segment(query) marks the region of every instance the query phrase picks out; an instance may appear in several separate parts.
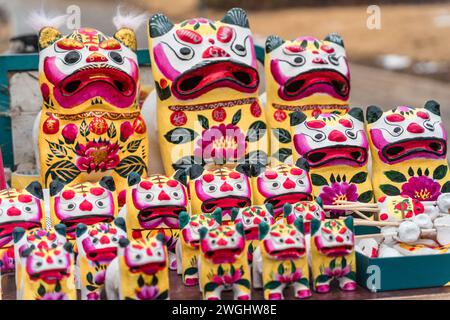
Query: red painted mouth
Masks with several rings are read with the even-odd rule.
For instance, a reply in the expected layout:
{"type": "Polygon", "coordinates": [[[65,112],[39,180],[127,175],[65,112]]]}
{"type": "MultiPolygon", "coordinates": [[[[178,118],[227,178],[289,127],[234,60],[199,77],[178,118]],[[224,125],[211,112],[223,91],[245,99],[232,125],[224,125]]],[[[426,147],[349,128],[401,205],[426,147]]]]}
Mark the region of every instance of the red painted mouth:
{"type": "Polygon", "coordinates": [[[87,256],[89,260],[94,261],[100,262],[111,261],[117,256],[117,247],[108,247],[110,248],[106,248],[98,249],[94,251],[87,252],[86,255],[87,256]]]}
{"type": "Polygon", "coordinates": [[[136,266],[130,267],[130,271],[133,273],[144,273],[148,275],[154,274],[159,271],[164,269],[166,265],[166,263],[165,262],[161,262],[159,263],[150,263],[139,266],[136,266]]]}
{"type": "Polygon", "coordinates": [[[49,284],[55,284],[56,282],[61,280],[68,275],[67,270],[68,269],[62,268],[61,269],[57,269],[44,271],[31,275],[31,279],[36,280],[40,279],[49,284]]]}
{"type": "Polygon", "coordinates": [[[258,71],[247,65],[236,62],[226,61],[214,61],[209,63],[198,66],[178,76],[174,82],[172,88],[174,95],[181,99],[191,99],[199,96],[216,88],[226,87],[249,93],[257,91],[259,81],[258,71]]]}
{"type": "Polygon", "coordinates": [[[66,225],[67,230],[67,234],[74,233],[76,228],[79,223],[82,223],[88,225],[92,225],[101,222],[111,222],[114,218],[113,216],[109,215],[85,215],[87,216],[83,216],[68,218],[61,221],[64,225],[66,225]]]}
{"type": "Polygon", "coordinates": [[[314,149],[306,153],[304,156],[308,161],[308,162],[311,167],[315,167],[323,165],[331,162],[338,161],[347,161],[361,165],[367,162],[367,150],[363,148],[351,146],[339,145],[340,146],[329,147],[314,149]]]}
{"type": "Polygon", "coordinates": [[[233,263],[236,261],[236,257],[240,255],[242,253],[242,249],[238,248],[234,248],[236,249],[222,249],[213,251],[209,251],[205,253],[206,258],[211,259],[214,264],[229,263],[233,263]]]}
{"type": "Polygon", "coordinates": [[[268,252],[270,255],[275,257],[279,260],[297,259],[298,258],[303,257],[306,251],[305,248],[287,248],[289,249],[282,250],[278,250],[270,252],[268,252]]]}
{"type": "Polygon", "coordinates": [[[245,234],[245,239],[248,240],[258,240],[259,238],[259,228],[257,227],[254,227],[244,230],[245,234]]]}
{"type": "Polygon", "coordinates": [[[310,194],[302,192],[290,192],[292,193],[287,193],[267,198],[264,203],[271,203],[274,209],[279,209],[283,207],[286,203],[294,204],[300,201],[310,201],[312,200],[312,196],[310,194]]]}
{"type": "Polygon", "coordinates": [[[235,207],[241,208],[245,207],[250,206],[251,202],[250,198],[238,196],[228,196],[226,197],[218,198],[205,200],[202,204],[202,211],[205,213],[212,213],[216,208],[220,208],[223,210],[230,210],[235,207]]]}
{"type": "Polygon", "coordinates": [[[284,85],[281,92],[283,97],[287,100],[293,100],[312,95],[315,93],[331,91],[330,93],[332,93],[338,96],[343,100],[348,99],[350,90],[350,84],[347,77],[344,76],[340,73],[334,70],[328,69],[311,70],[300,74],[288,80],[284,85]]]}
{"type": "Polygon", "coordinates": [[[353,246],[349,245],[343,245],[345,246],[332,247],[328,248],[324,247],[320,249],[320,252],[330,257],[334,257],[346,255],[353,251],[353,246]]]}
{"type": "Polygon", "coordinates": [[[445,140],[441,139],[431,138],[416,138],[412,139],[409,139],[386,145],[382,150],[382,153],[385,158],[390,161],[395,161],[416,154],[428,154],[436,156],[445,156],[447,151],[446,150],[447,148],[445,140]]]}
{"type": "Polygon", "coordinates": [[[138,218],[140,222],[148,222],[152,220],[164,217],[170,218],[174,218],[178,219],[180,212],[185,211],[186,211],[186,208],[181,206],[153,206],[155,207],[150,207],[140,210],[139,215],[138,213],[138,218]]]}

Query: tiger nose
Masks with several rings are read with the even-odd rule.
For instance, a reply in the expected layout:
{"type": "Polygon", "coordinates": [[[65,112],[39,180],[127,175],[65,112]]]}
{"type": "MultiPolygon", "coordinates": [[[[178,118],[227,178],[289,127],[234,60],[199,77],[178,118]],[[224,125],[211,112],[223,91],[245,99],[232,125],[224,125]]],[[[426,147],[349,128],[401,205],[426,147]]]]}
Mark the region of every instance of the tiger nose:
{"type": "Polygon", "coordinates": [[[158,200],[162,201],[163,200],[170,200],[170,198],[168,194],[163,190],[159,193],[158,198],[158,200]]]}
{"type": "Polygon", "coordinates": [[[343,142],[347,140],[347,139],[343,133],[339,131],[335,130],[334,130],[332,131],[331,131],[328,137],[330,141],[339,142],[343,142]]]}
{"type": "Polygon", "coordinates": [[[91,211],[93,208],[92,204],[89,201],[85,200],[80,204],[80,206],[79,207],[81,211],[91,211]]]}
{"type": "Polygon", "coordinates": [[[222,238],[217,242],[217,244],[222,246],[227,245],[227,241],[222,238]]]}
{"type": "Polygon", "coordinates": [[[255,223],[253,224],[259,224],[261,221],[261,219],[257,217],[256,217],[253,222],[255,223]]]}
{"type": "Polygon", "coordinates": [[[91,54],[86,58],[86,62],[88,63],[93,62],[106,62],[108,60],[103,54],[96,52],[95,52],[91,54]]]}
{"type": "Polygon", "coordinates": [[[336,239],[336,241],[341,243],[345,240],[340,236],[337,236],[336,239]]]}
{"type": "Polygon", "coordinates": [[[53,261],[52,257],[48,256],[46,260],[46,262],[50,264],[54,262],[53,261]]]}
{"type": "Polygon", "coordinates": [[[284,181],[283,186],[286,189],[291,189],[295,187],[295,183],[291,180],[288,178],[284,181]]]}
{"type": "Polygon", "coordinates": [[[220,191],[225,192],[229,191],[233,191],[233,187],[229,184],[226,182],[224,182],[220,188],[220,191]]]}
{"type": "Polygon", "coordinates": [[[407,128],[407,131],[411,133],[422,133],[424,132],[424,128],[418,124],[414,122],[412,123],[410,123],[407,128]]]}
{"type": "Polygon", "coordinates": [[[105,235],[100,238],[100,243],[103,244],[108,244],[110,243],[110,239],[105,235]]]}
{"type": "Polygon", "coordinates": [[[284,242],[287,244],[294,244],[295,243],[293,239],[289,238],[284,242]]]}
{"type": "Polygon", "coordinates": [[[21,213],[21,211],[15,207],[10,207],[7,211],[7,215],[10,216],[19,216],[21,213]]]}

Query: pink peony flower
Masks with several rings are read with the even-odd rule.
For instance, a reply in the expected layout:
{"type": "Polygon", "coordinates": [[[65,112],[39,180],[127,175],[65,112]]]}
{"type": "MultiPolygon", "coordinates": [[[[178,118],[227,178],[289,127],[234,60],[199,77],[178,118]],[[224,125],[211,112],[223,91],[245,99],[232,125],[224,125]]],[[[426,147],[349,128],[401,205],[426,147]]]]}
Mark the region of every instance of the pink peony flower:
{"type": "Polygon", "coordinates": [[[122,123],[120,127],[120,138],[122,142],[126,141],[132,134],[133,136],[134,130],[132,125],[130,122],[126,121],[127,122],[122,123]]]}
{"type": "Polygon", "coordinates": [[[337,278],[342,277],[350,273],[351,271],[351,269],[349,265],[348,265],[344,268],[337,267],[333,269],[331,269],[328,267],[325,268],[324,273],[326,275],[330,277],[335,277],[337,278]]]}
{"type": "Polygon", "coordinates": [[[137,290],[136,295],[138,299],[143,300],[154,300],[158,297],[159,293],[159,289],[155,286],[143,286],[143,287],[137,290]]]}
{"type": "MultiPolygon", "coordinates": [[[[340,183],[336,182],[331,184],[331,186],[327,186],[323,187],[319,196],[322,200],[324,205],[331,205],[336,204],[336,200],[357,201],[358,197],[357,188],[355,184],[350,184],[346,182],[342,182],[340,183]]],[[[331,215],[337,216],[344,215],[346,211],[342,210],[333,210],[331,215]]]]}
{"type": "Polygon", "coordinates": [[[240,269],[237,269],[232,276],[231,273],[228,273],[221,276],[217,275],[214,275],[212,281],[213,282],[219,285],[231,286],[232,285],[238,281],[242,276],[242,272],[240,269]]]}
{"type": "Polygon", "coordinates": [[[83,171],[87,171],[89,173],[92,171],[104,171],[109,170],[115,168],[119,164],[120,160],[118,155],[119,147],[117,143],[111,143],[107,141],[90,141],[85,145],[79,144],[76,151],[77,157],[76,164],[79,170],[83,171]]]}
{"type": "Polygon", "coordinates": [[[91,292],[87,294],[87,299],[90,300],[100,300],[100,295],[96,292],[91,292]]]}
{"type": "Polygon", "coordinates": [[[46,293],[38,300],[67,300],[67,296],[64,293],[60,292],[48,292],[50,293],[46,293]]]}
{"type": "Polygon", "coordinates": [[[435,201],[440,194],[441,187],[439,183],[430,178],[426,176],[420,176],[418,177],[411,177],[407,182],[402,185],[401,195],[410,196],[408,197],[414,198],[420,201],[435,201]]]}
{"type": "Polygon", "coordinates": [[[278,274],[276,277],[277,281],[281,282],[282,283],[287,283],[287,284],[296,282],[301,279],[302,275],[301,271],[300,270],[296,270],[294,273],[286,274],[278,274]]]}

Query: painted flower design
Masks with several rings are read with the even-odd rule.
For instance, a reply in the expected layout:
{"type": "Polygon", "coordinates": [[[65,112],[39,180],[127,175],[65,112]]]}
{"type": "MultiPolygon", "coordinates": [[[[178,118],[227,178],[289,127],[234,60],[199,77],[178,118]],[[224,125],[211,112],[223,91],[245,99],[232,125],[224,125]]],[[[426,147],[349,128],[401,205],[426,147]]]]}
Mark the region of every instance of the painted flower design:
{"type": "Polygon", "coordinates": [[[101,270],[95,274],[94,282],[98,285],[100,285],[104,284],[105,280],[106,272],[106,270],[101,270]]]}
{"type": "Polygon", "coordinates": [[[194,154],[196,158],[207,160],[214,160],[215,163],[222,163],[236,160],[244,156],[247,147],[246,136],[238,127],[232,124],[220,124],[220,125],[212,127],[203,131],[201,138],[197,140],[197,144],[194,151],[194,154]]]}
{"type": "Polygon", "coordinates": [[[324,274],[330,277],[334,277],[339,278],[345,276],[351,272],[351,267],[348,265],[343,268],[341,267],[336,267],[332,269],[330,267],[326,267],[324,270],[324,274]]]}
{"type": "Polygon", "coordinates": [[[233,272],[232,274],[232,272],[220,275],[214,275],[212,279],[212,282],[218,285],[223,285],[227,287],[232,285],[242,278],[243,274],[242,270],[238,269],[233,272]]]}
{"type": "Polygon", "coordinates": [[[50,293],[45,293],[41,298],[40,296],[39,300],[67,300],[67,296],[64,293],[60,292],[48,292],[50,293]]]}
{"type": "Polygon", "coordinates": [[[76,148],[76,152],[77,156],[76,165],[80,171],[86,171],[89,173],[93,171],[104,171],[109,170],[114,168],[119,164],[120,160],[118,155],[119,149],[119,145],[116,143],[111,143],[107,141],[101,141],[101,140],[97,142],[93,141],[88,142],[86,145],[78,144],[76,148]]]}
{"type": "MultiPolygon", "coordinates": [[[[328,186],[323,187],[319,196],[322,200],[324,205],[331,205],[336,204],[336,200],[352,201],[353,202],[358,200],[357,188],[355,184],[344,182],[335,182],[328,186]]],[[[333,210],[333,215],[344,215],[346,211],[340,210],[333,210]]]]}
{"type": "Polygon", "coordinates": [[[100,300],[100,295],[96,292],[91,292],[87,294],[87,299],[90,300],[100,300]]]}
{"type": "Polygon", "coordinates": [[[160,292],[159,291],[158,287],[154,286],[151,286],[145,285],[140,288],[136,290],[136,297],[141,300],[155,300],[158,296],[160,292]]]}
{"type": "Polygon", "coordinates": [[[288,274],[277,274],[276,279],[278,281],[282,283],[286,283],[287,284],[297,282],[302,278],[302,274],[300,270],[297,269],[295,272],[288,274]]]}
{"type": "Polygon", "coordinates": [[[401,195],[403,195],[411,197],[421,201],[433,201],[437,199],[440,193],[441,188],[439,183],[428,177],[423,175],[416,177],[411,177],[407,182],[402,185],[401,195]]]}

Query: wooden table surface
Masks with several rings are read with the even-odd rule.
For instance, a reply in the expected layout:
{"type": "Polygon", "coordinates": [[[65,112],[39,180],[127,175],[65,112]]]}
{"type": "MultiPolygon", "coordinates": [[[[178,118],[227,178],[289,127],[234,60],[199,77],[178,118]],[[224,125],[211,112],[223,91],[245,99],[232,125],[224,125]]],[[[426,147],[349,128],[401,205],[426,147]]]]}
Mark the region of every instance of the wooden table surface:
{"type": "MultiPolygon", "coordinates": [[[[357,290],[353,292],[345,292],[341,291],[334,285],[329,294],[323,294],[313,293],[312,297],[308,300],[355,300],[378,299],[397,299],[404,300],[408,299],[421,300],[450,300],[450,287],[444,287],[408,290],[390,291],[377,293],[373,293],[363,288],[358,286],[357,290]]],[[[201,297],[198,287],[186,287],[181,282],[181,276],[178,276],[175,271],[170,271],[170,298],[173,300],[199,300],[201,297]]],[[[2,281],[3,300],[15,300],[15,282],[13,274],[3,276],[2,281]]],[[[258,290],[252,289],[252,296],[253,300],[263,300],[262,290],[258,290]]],[[[288,289],[285,292],[286,299],[293,299],[293,291],[288,289]]],[[[222,299],[232,299],[231,292],[225,292],[222,299]]]]}

